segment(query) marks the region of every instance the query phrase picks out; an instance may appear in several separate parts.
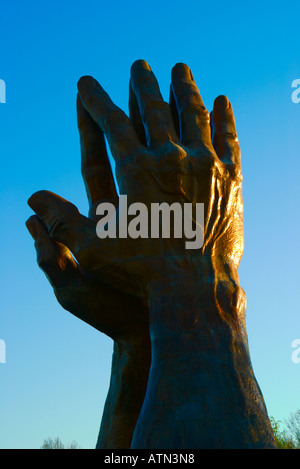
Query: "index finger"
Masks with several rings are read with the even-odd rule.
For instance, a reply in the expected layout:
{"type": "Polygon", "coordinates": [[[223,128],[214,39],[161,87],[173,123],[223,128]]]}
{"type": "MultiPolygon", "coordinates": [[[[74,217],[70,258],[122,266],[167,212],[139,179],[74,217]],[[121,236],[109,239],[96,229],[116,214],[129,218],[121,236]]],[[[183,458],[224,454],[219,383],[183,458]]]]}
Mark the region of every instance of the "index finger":
{"type": "Polygon", "coordinates": [[[88,76],[83,76],[78,82],[78,89],[81,101],[84,107],[98,125],[107,138],[113,156],[116,161],[140,150],[142,151],[142,145],[138,139],[132,124],[127,115],[113,103],[109,96],[95,79],[88,76]]]}
{"type": "Polygon", "coordinates": [[[77,118],[81,149],[81,169],[91,210],[94,204],[103,200],[117,200],[118,198],[111,167],[107,153],[104,134],[82,105],[79,95],[77,95],[77,118]]]}

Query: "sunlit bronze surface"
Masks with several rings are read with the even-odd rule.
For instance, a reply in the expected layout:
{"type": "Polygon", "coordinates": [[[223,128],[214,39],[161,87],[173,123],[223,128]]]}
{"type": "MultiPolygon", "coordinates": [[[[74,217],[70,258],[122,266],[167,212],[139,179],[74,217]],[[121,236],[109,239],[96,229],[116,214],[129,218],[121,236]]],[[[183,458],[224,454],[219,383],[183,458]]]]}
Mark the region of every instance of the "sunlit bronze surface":
{"type": "Polygon", "coordinates": [[[91,77],[80,78],[78,85],[78,121],[81,140],[83,172],[91,208],[89,218],[80,214],[75,206],[51,192],[39,191],[29,199],[29,204],[36,214],[26,223],[36,242],[39,264],[47,275],[62,306],[115,340],[111,385],[103,417],[98,446],[104,448],[158,448],[162,449],[213,448],[272,448],[276,446],[262,395],[253,373],[249,355],[245,322],[246,296],[239,284],[238,268],[244,248],[243,225],[242,182],[239,146],[232,107],[225,95],[216,98],[211,116],[206,110],[191,72],[185,64],[178,64],[173,68],[169,104],[163,101],[155,76],[146,61],[137,61],[132,65],[130,82],[129,119],[112,101],[96,80],[91,77]],[[104,143],[103,133],[107,138],[116,166],[116,174],[121,194],[127,194],[128,203],[141,202],[148,206],[152,203],[205,203],[204,243],[201,249],[187,251],[183,239],[130,239],[99,239],[96,233],[95,207],[101,200],[117,200],[104,143]],[[77,259],[78,265],[71,259],[70,250],[77,259]]]}

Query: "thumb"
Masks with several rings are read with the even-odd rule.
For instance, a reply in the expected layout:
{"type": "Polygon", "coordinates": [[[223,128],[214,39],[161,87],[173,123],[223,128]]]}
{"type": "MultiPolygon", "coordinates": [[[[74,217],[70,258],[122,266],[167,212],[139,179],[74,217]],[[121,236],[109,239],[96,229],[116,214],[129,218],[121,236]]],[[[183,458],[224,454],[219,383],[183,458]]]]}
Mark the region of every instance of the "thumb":
{"type": "Polygon", "coordinates": [[[37,262],[42,271],[43,271],[54,289],[64,286],[74,285],[74,284],[78,283],[79,277],[78,266],[67,247],[60,243],[51,239],[45,226],[37,215],[33,215],[26,222],[26,226],[35,242],[35,247],[37,255],[37,262]]]}
{"type": "Polygon", "coordinates": [[[38,191],[29,198],[28,204],[40,218],[44,224],[49,234],[50,238],[63,244],[71,250],[75,256],[88,247],[93,239],[97,239],[96,230],[96,223],[90,219],[80,214],[77,208],[71,203],[59,196],[49,191],[38,191]]]}

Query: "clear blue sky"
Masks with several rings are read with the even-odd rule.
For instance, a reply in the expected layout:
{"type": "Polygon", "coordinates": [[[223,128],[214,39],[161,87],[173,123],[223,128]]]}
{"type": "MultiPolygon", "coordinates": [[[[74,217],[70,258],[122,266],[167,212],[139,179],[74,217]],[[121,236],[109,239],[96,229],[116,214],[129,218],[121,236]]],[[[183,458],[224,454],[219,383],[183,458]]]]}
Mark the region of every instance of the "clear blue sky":
{"type": "Polygon", "coordinates": [[[75,203],[83,213],[87,213],[87,202],[80,172],[80,154],[76,123],[76,83],[80,76],[88,74],[96,77],[118,105],[127,111],[129,69],[134,60],[143,58],[149,62],[159,81],[163,95],[168,99],[171,67],[177,62],[186,62],[191,68],[207,107],[211,111],[214,98],[220,94],[228,95],[234,107],[242,151],[245,215],[245,251],[240,270],[240,281],[248,297],[247,324],[253,367],[265,398],[269,414],[283,420],[300,407],[300,364],[291,362],[292,341],[300,337],[299,288],[299,191],[300,105],[291,101],[291,82],[300,76],[299,49],[299,4],[295,2],[252,1],[246,2],[156,1],[54,1],[48,2],[3,0],[1,4],[1,32],[0,79],[6,80],[7,104],[0,104],[1,204],[1,292],[0,339],[5,340],[7,349],[7,364],[0,364],[0,448],[39,448],[45,438],[58,436],[66,443],[76,439],[82,448],[94,448],[109,381],[112,344],[108,338],[73,317],[59,306],[46,279],[36,264],[33,243],[25,227],[25,221],[31,214],[26,201],[35,190],[48,189],[75,203]]]}

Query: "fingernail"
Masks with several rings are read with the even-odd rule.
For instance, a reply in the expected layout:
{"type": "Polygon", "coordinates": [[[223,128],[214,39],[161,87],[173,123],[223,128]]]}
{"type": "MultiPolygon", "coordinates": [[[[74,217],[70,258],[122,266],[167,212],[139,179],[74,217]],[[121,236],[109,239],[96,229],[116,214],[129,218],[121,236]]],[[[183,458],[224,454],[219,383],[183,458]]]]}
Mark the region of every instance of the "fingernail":
{"type": "Polygon", "coordinates": [[[101,88],[98,82],[91,76],[83,76],[78,80],[77,85],[77,86],[79,93],[88,92],[97,89],[101,88]]]}
{"type": "Polygon", "coordinates": [[[186,64],[182,63],[178,63],[173,67],[172,72],[172,80],[175,81],[176,79],[179,80],[193,80],[193,77],[190,69],[186,64]]]}
{"type": "Polygon", "coordinates": [[[141,59],[139,59],[134,62],[131,67],[131,72],[134,72],[139,70],[142,69],[149,71],[152,71],[150,66],[145,60],[141,59]]]}
{"type": "Polygon", "coordinates": [[[230,107],[230,103],[228,99],[225,95],[221,95],[217,97],[214,102],[214,107],[217,109],[229,109],[230,107]]]}

